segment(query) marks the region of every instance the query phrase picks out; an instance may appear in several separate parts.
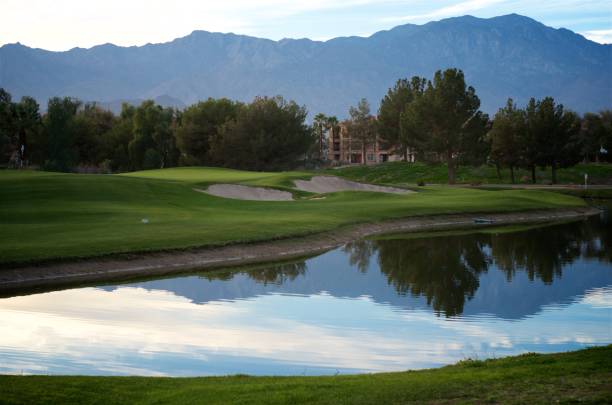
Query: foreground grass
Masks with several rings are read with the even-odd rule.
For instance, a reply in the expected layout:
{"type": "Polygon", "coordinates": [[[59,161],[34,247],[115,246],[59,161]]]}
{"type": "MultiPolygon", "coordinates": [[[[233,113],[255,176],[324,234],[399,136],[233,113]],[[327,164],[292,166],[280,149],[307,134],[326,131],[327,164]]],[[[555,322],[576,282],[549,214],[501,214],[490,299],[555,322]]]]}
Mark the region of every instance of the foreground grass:
{"type": "Polygon", "coordinates": [[[221,169],[199,168],[178,168],[134,173],[127,175],[88,175],[0,170],[0,265],[60,259],[89,257],[108,254],[166,250],[271,239],[324,231],[359,222],[370,222],[409,216],[469,212],[504,212],[539,209],[583,206],[584,202],[576,197],[538,190],[504,190],[496,191],[434,187],[421,188],[420,192],[407,195],[361,192],[345,192],[329,194],[325,199],[308,200],[308,193],[296,193],[302,198],[296,201],[274,202],[241,201],[211,196],[193,189],[207,184],[223,182],[289,188],[293,179],[308,177],[307,173],[298,172],[278,173],[258,173],[221,169]]]}
{"type": "Polygon", "coordinates": [[[79,403],[129,404],[150,403],[265,404],[381,404],[426,403],[609,403],[612,399],[612,345],[568,353],[543,355],[531,354],[495,360],[477,361],[465,361],[453,366],[421,371],[330,377],[252,377],[244,376],[189,378],[17,376],[0,376],[0,403],[12,404],[41,403],[58,404],[79,403]]]}
{"type": "MultiPolygon", "coordinates": [[[[436,184],[446,184],[448,180],[446,165],[438,164],[392,162],[371,167],[357,166],[328,170],[328,173],[359,181],[400,185],[414,185],[420,181],[436,184]]],[[[589,175],[589,184],[612,184],[612,164],[580,164],[573,167],[558,170],[558,183],[563,184],[583,184],[585,172],[589,175]]],[[[495,167],[485,165],[478,167],[460,166],[457,171],[457,183],[507,184],[511,182],[509,170],[501,170],[502,178],[498,179],[495,167]]],[[[516,182],[526,184],[531,182],[531,172],[519,168],[515,173],[516,182]]],[[[549,185],[551,177],[550,170],[537,169],[536,174],[537,183],[549,185]]]]}

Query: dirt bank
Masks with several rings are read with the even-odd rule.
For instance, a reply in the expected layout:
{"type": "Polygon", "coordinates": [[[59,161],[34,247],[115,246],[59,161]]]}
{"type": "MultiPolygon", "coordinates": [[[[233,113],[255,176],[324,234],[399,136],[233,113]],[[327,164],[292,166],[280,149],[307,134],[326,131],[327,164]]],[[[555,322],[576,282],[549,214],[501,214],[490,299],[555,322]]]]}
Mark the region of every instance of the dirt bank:
{"type": "Polygon", "coordinates": [[[238,244],[215,248],[205,248],[182,251],[140,254],[132,255],[129,259],[124,256],[54,264],[0,270],[0,296],[23,292],[39,288],[61,287],[81,283],[104,281],[115,281],[129,278],[185,272],[191,270],[201,270],[302,257],[324,252],[359,238],[389,232],[411,232],[534,222],[544,222],[576,218],[598,214],[599,210],[589,207],[580,208],[496,214],[462,214],[413,217],[376,223],[367,223],[344,227],[333,231],[302,237],[246,244],[238,244]],[[474,223],[476,218],[486,220],[479,224],[474,223]]]}

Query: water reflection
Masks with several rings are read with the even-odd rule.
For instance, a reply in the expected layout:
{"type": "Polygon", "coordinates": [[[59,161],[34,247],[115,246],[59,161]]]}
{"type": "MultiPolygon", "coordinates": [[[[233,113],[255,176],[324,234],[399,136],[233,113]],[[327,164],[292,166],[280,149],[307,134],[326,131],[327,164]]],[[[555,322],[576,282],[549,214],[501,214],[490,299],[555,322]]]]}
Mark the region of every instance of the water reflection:
{"type": "Polygon", "coordinates": [[[84,288],[0,299],[0,372],[108,374],[189,375],[241,373],[260,374],[328,374],[430,367],[451,363],[469,356],[501,356],[530,351],[564,351],[592,344],[612,343],[612,305],[611,226],[596,217],[588,221],[544,227],[490,229],[479,233],[438,233],[426,236],[396,235],[374,240],[361,241],[301,262],[90,288],[84,288]]]}
{"type": "MultiPolygon", "coordinates": [[[[480,284],[480,276],[491,267],[501,270],[509,283],[520,273],[525,272],[530,282],[539,279],[547,285],[562,277],[564,267],[578,260],[597,260],[602,263],[612,263],[612,227],[600,220],[594,219],[568,224],[545,227],[531,227],[522,231],[511,232],[507,229],[490,230],[480,233],[459,235],[453,234],[448,235],[442,234],[426,238],[388,237],[381,240],[367,240],[349,244],[343,249],[349,256],[350,263],[364,272],[369,267],[371,258],[377,254],[379,268],[400,295],[409,293],[413,296],[423,296],[436,313],[448,316],[462,315],[466,300],[472,299],[480,284]]],[[[610,274],[604,273],[607,282],[610,274]]]]}
{"type": "MultiPolygon", "coordinates": [[[[349,267],[357,269],[361,274],[374,273],[365,284],[353,281],[347,285],[335,273],[347,270],[337,267],[325,268],[325,275],[318,271],[322,267],[317,259],[307,276],[307,262],[268,266],[240,272],[209,273],[201,276],[209,280],[230,280],[245,276],[264,285],[271,283],[286,288],[274,289],[278,292],[308,294],[327,291],[336,296],[357,297],[361,295],[373,296],[377,301],[398,304],[394,296],[424,297],[435,313],[449,317],[463,314],[466,301],[473,299],[485,273],[491,268],[503,272],[507,283],[497,280],[498,284],[519,283],[523,289],[514,289],[524,301],[531,293],[542,300],[540,306],[559,300],[564,302],[592,287],[604,286],[611,282],[611,273],[601,269],[612,262],[612,230],[608,223],[596,218],[562,225],[491,229],[476,233],[436,233],[423,238],[412,235],[396,235],[374,240],[361,240],[348,244],[340,250],[347,255],[349,267]],[[545,286],[562,279],[564,266],[570,273],[568,282],[556,289],[542,288],[542,284],[523,285],[521,275],[525,275],[530,282],[541,280],[545,286]],[[388,284],[394,287],[394,292],[386,291],[381,295],[374,278],[384,275],[388,284]],[[574,284],[576,289],[565,289],[567,296],[560,299],[559,292],[567,284],[574,284]],[[309,288],[305,289],[303,283],[295,282],[299,276],[309,278],[309,288]],[[569,266],[577,260],[581,260],[579,266],[569,266]],[[585,262],[593,260],[604,266],[585,262]],[[582,269],[583,274],[572,274],[582,269]],[[352,287],[353,293],[345,290],[352,287]]],[[[239,295],[212,293],[204,294],[210,297],[233,300],[261,294],[262,290],[255,285],[250,293],[248,288],[241,288],[239,295]]],[[[491,281],[497,275],[490,275],[483,281],[491,281]]],[[[526,316],[538,309],[518,315],[526,316]]],[[[509,297],[504,296],[503,301],[510,302],[509,297]]],[[[324,256],[327,261],[333,252],[324,256]]]]}
{"type": "MultiPolygon", "coordinates": [[[[387,278],[389,284],[393,285],[399,294],[409,294],[425,297],[436,313],[444,312],[448,316],[458,315],[462,313],[466,298],[471,299],[479,286],[479,275],[487,270],[490,263],[490,259],[484,250],[485,245],[478,236],[465,236],[463,237],[442,237],[422,239],[414,239],[407,243],[403,239],[378,241],[371,241],[372,249],[378,251],[378,263],[381,271],[387,278]]],[[[352,256],[359,247],[353,245],[347,247],[352,256]]]]}

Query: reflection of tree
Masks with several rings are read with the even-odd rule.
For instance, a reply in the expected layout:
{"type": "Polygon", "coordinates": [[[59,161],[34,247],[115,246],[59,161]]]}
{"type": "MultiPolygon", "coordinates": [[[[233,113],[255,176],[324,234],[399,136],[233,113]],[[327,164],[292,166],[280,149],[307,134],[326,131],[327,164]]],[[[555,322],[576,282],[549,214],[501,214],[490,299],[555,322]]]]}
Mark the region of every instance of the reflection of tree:
{"type": "Polygon", "coordinates": [[[238,272],[230,270],[226,271],[205,273],[201,276],[211,281],[215,280],[226,281],[232,280],[237,274],[245,274],[254,281],[265,284],[275,284],[280,285],[287,281],[293,281],[299,276],[305,274],[307,267],[306,263],[302,261],[303,262],[278,264],[261,268],[259,267],[238,272]]]}
{"type": "Polygon", "coordinates": [[[612,221],[609,212],[604,212],[600,221],[591,220],[583,221],[583,225],[579,228],[581,232],[582,240],[582,253],[584,257],[598,260],[607,263],[612,263],[612,221]]]}
{"type": "Polygon", "coordinates": [[[545,227],[533,229],[526,232],[500,234],[491,237],[492,253],[496,264],[505,273],[508,280],[512,279],[517,271],[525,271],[532,282],[537,277],[547,284],[551,284],[555,277],[561,277],[563,264],[571,262],[580,255],[580,248],[575,238],[575,234],[565,227],[558,229],[545,227]]]}
{"type": "Polygon", "coordinates": [[[347,254],[349,258],[349,262],[351,266],[355,266],[363,273],[367,272],[370,262],[370,257],[374,254],[376,249],[373,243],[367,240],[359,240],[347,244],[341,249],[347,254]]]}
{"type": "MultiPolygon", "coordinates": [[[[437,313],[452,316],[461,314],[466,301],[472,298],[479,287],[479,277],[494,262],[505,274],[509,282],[519,271],[525,271],[530,280],[540,279],[548,284],[561,277],[563,266],[580,258],[599,260],[608,263],[612,262],[612,226],[595,218],[585,221],[530,229],[526,231],[504,233],[502,228],[498,234],[468,233],[462,235],[369,241],[363,240],[348,244],[343,248],[351,265],[363,273],[368,271],[372,258],[376,253],[381,273],[387,278],[387,282],[401,295],[408,294],[425,297],[428,303],[437,313]]],[[[237,274],[244,274],[259,283],[279,285],[305,274],[307,268],[305,261],[245,270],[209,273],[202,276],[212,280],[230,280],[237,274]]]]}
{"type": "Polygon", "coordinates": [[[389,283],[393,285],[400,294],[410,293],[415,296],[424,296],[437,313],[443,313],[447,316],[457,315],[462,313],[465,301],[472,298],[479,285],[479,274],[487,270],[489,259],[483,248],[483,244],[478,238],[470,237],[466,238],[454,236],[418,239],[379,241],[375,243],[379,253],[379,262],[381,270],[387,277],[389,283]]]}
{"type": "Polygon", "coordinates": [[[547,284],[553,283],[553,279],[562,277],[562,269],[565,264],[572,263],[578,258],[596,259],[610,263],[612,258],[610,251],[612,246],[611,230],[605,225],[596,220],[588,220],[568,224],[537,228],[524,232],[498,234],[491,237],[492,254],[496,264],[504,272],[510,281],[518,271],[525,271],[531,281],[538,278],[547,284]]]}
{"type": "Polygon", "coordinates": [[[581,257],[612,262],[612,227],[595,219],[586,221],[531,229],[527,231],[502,233],[492,235],[475,233],[464,235],[370,241],[361,241],[349,244],[343,250],[349,254],[350,263],[361,271],[367,271],[371,256],[377,251],[380,270],[398,293],[425,297],[436,312],[451,316],[461,314],[466,300],[471,299],[479,286],[479,275],[487,270],[489,265],[494,261],[510,282],[518,271],[525,271],[530,280],[539,279],[548,284],[561,277],[563,266],[581,257]]]}
{"type": "Polygon", "coordinates": [[[265,285],[270,283],[280,285],[287,281],[293,281],[299,276],[305,274],[307,267],[305,262],[281,264],[260,269],[253,269],[246,272],[250,278],[265,285]]]}

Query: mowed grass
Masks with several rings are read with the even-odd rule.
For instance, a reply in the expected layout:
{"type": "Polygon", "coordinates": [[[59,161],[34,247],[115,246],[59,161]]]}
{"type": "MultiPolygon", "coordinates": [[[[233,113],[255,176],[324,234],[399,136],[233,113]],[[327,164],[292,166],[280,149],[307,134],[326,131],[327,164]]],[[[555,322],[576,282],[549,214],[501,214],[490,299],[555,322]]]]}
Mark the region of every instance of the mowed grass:
{"type": "Polygon", "coordinates": [[[612,399],[612,345],[569,353],[540,355],[530,354],[496,360],[468,361],[434,370],[328,377],[251,377],[245,376],[186,378],[15,376],[0,376],[0,402],[8,404],[88,404],[92,403],[115,404],[147,404],[151,403],[178,404],[204,403],[209,404],[355,404],[454,403],[462,404],[483,403],[533,404],[538,403],[610,403],[612,399]]]}
{"type": "MultiPolygon", "coordinates": [[[[446,184],[448,180],[447,166],[443,164],[436,164],[396,162],[391,162],[370,167],[354,166],[327,170],[328,173],[354,180],[376,183],[413,186],[420,181],[430,184],[446,184]]],[[[584,184],[584,173],[588,174],[590,184],[607,184],[612,185],[612,164],[580,164],[573,167],[558,170],[558,184],[584,184]]],[[[461,166],[457,169],[457,183],[510,184],[511,180],[509,170],[505,168],[501,170],[501,181],[497,176],[497,172],[494,166],[484,165],[479,167],[461,166]]],[[[524,169],[516,169],[515,174],[516,183],[531,184],[531,172],[524,169]]],[[[538,184],[550,184],[551,178],[550,168],[543,170],[539,168],[536,171],[536,179],[538,184]]]]}
{"type": "Polygon", "coordinates": [[[215,197],[193,190],[211,183],[236,183],[288,188],[294,178],[304,178],[313,174],[298,172],[276,173],[256,173],[212,168],[178,168],[132,173],[128,175],[90,175],[0,170],[0,265],[5,266],[58,259],[72,259],[119,253],[139,252],[207,246],[272,239],[324,231],[359,222],[374,222],[387,219],[420,215],[469,212],[499,212],[583,206],[584,202],[576,197],[538,190],[507,190],[495,191],[433,187],[422,188],[420,192],[404,195],[364,192],[344,192],[328,194],[325,199],[312,200],[304,198],[295,201],[277,202],[242,201],[215,197]]]}
{"type": "Polygon", "coordinates": [[[296,171],[286,172],[257,172],[211,167],[181,167],[179,168],[139,171],[121,174],[120,176],[149,179],[168,180],[196,184],[201,186],[211,184],[220,184],[227,183],[280,188],[293,188],[292,181],[298,179],[307,179],[311,177],[313,173],[296,171]]]}

